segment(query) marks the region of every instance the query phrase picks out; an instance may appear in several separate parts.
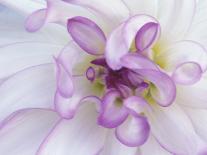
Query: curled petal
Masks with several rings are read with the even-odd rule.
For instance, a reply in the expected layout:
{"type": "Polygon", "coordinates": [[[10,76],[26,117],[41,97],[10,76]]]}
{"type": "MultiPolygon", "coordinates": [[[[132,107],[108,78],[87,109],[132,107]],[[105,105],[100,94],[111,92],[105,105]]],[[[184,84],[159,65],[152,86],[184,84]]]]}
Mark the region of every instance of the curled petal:
{"type": "MultiPolygon", "coordinates": [[[[155,32],[156,39],[158,35],[159,37],[160,29],[159,31],[158,21],[154,18],[150,16],[141,14],[140,15],[136,15],[130,18],[126,21],[124,26],[123,29],[123,34],[126,46],[129,48],[131,47],[134,39],[135,39],[137,32],[142,33],[137,35],[137,40],[139,40],[138,38],[146,39],[147,36],[146,36],[145,32],[147,32],[146,29],[147,27],[150,31],[149,32],[153,32],[151,33],[149,34],[154,34],[152,33],[154,32],[150,30],[154,30],[156,33],[155,32]],[[152,27],[151,28],[151,24],[149,28],[148,26],[150,25],[145,25],[149,23],[153,23],[156,25],[152,27]],[[144,34],[143,32],[144,29],[144,34]]],[[[143,49],[143,47],[139,46],[137,47],[140,47],[142,51],[143,49]]],[[[154,41],[156,41],[155,39],[154,41]]]]}
{"type": "Polygon", "coordinates": [[[159,36],[160,27],[159,24],[153,22],[149,22],[151,23],[148,23],[141,27],[141,28],[137,33],[136,38],[135,36],[135,41],[136,47],[139,51],[143,51],[153,46],[154,44],[157,40],[159,36]]]}
{"type": "Polygon", "coordinates": [[[149,69],[158,70],[158,68],[154,62],[149,59],[145,57],[140,54],[136,53],[138,54],[128,53],[130,54],[127,54],[121,58],[122,63],[124,67],[126,67],[130,69],[149,69]]]}
{"type": "Polygon", "coordinates": [[[80,17],[78,17],[80,16],[69,19],[68,22],[67,27],[68,31],[77,44],[84,50],[90,54],[94,55],[98,55],[103,54],[105,46],[105,43],[106,39],[104,33],[98,25],[89,19],[88,18],[80,17]]]}
{"type": "Polygon", "coordinates": [[[109,128],[114,128],[118,126],[126,119],[128,115],[127,111],[122,105],[122,101],[121,101],[119,92],[112,90],[111,90],[104,96],[102,106],[102,110],[98,119],[98,123],[103,126],[109,128]]]}
{"type": "Polygon", "coordinates": [[[181,64],[179,66],[178,65],[175,71],[173,72],[172,77],[175,82],[179,84],[190,85],[188,84],[193,84],[198,81],[199,81],[202,75],[202,70],[199,64],[192,62],[188,62],[181,64]]]}
{"type": "Polygon", "coordinates": [[[62,63],[58,61],[60,60],[56,60],[57,76],[57,88],[59,92],[63,97],[68,98],[66,97],[71,97],[73,94],[74,90],[74,86],[72,77],[69,71],[67,71],[67,69],[63,66],[65,65],[60,64],[62,63]]]}
{"type": "Polygon", "coordinates": [[[129,116],[127,120],[116,129],[116,136],[120,142],[130,147],[136,147],[141,145],[145,143],[149,136],[150,127],[146,118],[145,117],[141,117],[129,116]]]}
{"type": "Polygon", "coordinates": [[[162,106],[169,106],[174,101],[176,94],[176,87],[173,81],[168,75],[164,73],[159,71],[149,70],[138,70],[137,72],[143,76],[146,79],[152,82],[154,85],[151,86],[150,91],[151,94],[154,99],[162,106]]]}
{"type": "Polygon", "coordinates": [[[165,69],[169,71],[174,71],[177,66],[183,63],[189,62],[193,62],[199,64],[203,72],[206,71],[207,67],[207,53],[205,48],[200,44],[196,42],[192,41],[184,40],[186,41],[175,42],[177,43],[173,44],[169,47],[160,52],[161,54],[158,55],[156,59],[156,60],[159,65],[159,61],[161,64],[165,64],[163,65],[164,69],[165,69]]]}

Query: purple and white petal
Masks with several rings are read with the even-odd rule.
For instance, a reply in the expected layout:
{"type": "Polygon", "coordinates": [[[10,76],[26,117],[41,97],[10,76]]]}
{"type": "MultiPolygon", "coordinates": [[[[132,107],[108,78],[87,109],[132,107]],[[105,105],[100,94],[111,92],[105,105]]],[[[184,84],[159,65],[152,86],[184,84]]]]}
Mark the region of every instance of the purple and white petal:
{"type": "Polygon", "coordinates": [[[90,20],[90,19],[79,16],[78,17],[70,18],[67,23],[67,27],[68,31],[72,37],[73,39],[82,49],[90,54],[95,55],[100,55],[104,53],[106,38],[103,31],[101,29],[97,24],[90,20]]]}
{"type": "Polygon", "coordinates": [[[136,53],[137,54],[133,53],[131,53],[124,55],[121,59],[122,65],[127,68],[134,70],[135,69],[146,69],[159,70],[156,64],[152,61],[146,57],[140,54],[136,53]]]}
{"type": "Polygon", "coordinates": [[[156,105],[152,106],[153,110],[148,112],[146,115],[148,116],[148,120],[150,125],[152,134],[160,144],[160,145],[168,151],[174,154],[196,154],[206,148],[205,147],[201,139],[196,133],[190,119],[182,110],[178,105],[174,104],[167,108],[160,107],[156,105]]]}
{"type": "Polygon", "coordinates": [[[106,136],[106,138],[103,149],[100,155],[118,155],[122,154],[127,155],[137,155],[136,152],[137,154],[138,148],[136,147],[129,147],[123,144],[115,137],[114,130],[109,130],[109,131],[106,136]]]}
{"type": "Polygon", "coordinates": [[[173,44],[172,44],[161,51],[159,55],[158,54],[155,61],[159,62],[158,63],[158,65],[160,61],[163,65],[163,69],[167,70],[168,71],[174,71],[177,66],[183,63],[189,62],[193,62],[199,64],[203,72],[205,72],[207,68],[207,52],[205,48],[200,44],[196,42],[192,41],[184,40],[185,41],[180,41],[173,44]]]}
{"type": "MultiPolygon", "coordinates": [[[[154,18],[150,16],[142,14],[138,15],[136,15],[129,18],[124,24],[122,32],[123,33],[124,41],[128,49],[131,47],[134,40],[136,36],[138,31],[142,28],[143,28],[144,25],[148,23],[152,23],[156,24],[155,29],[151,29],[154,30],[156,31],[154,32],[157,32],[155,36],[157,36],[154,38],[158,38],[157,35],[158,37],[160,32],[159,28],[160,28],[158,24],[158,21],[154,18]]],[[[142,39],[144,39],[143,37],[143,33],[141,33],[142,37],[142,39]]],[[[144,29],[145,31],[143,32],[146,32],[146,30],[144,29]]],[[[151,30],[150,28],[149,30],[151,30]]]]}
{"type": "Polygon", "coordinates": [[[57,89],[60,95],[66,98],[71,97],[73,95],[74,91],[74,86],[72,74],[67,70],[68,69],[64,67],[63,63],[59,60],[55,58],[56,72],[56,81],[57,89]]]}
{"type": "Polygon", "coordinates": [[[126,109],[124,108],[122,99],[119,92],[114,90],[110,90],[110,91],[106,93],[102,100],[102,107],[101,112],[98,118],[98,124],[99,124],[105,127],[110,128],[114,128],[118,126],[122,123],[124,122],[128,115],[128,113],[126,109]]]}
{"type": "Polygon", "coordinates": [[[52,64],[46,64],[28,68],[13,75],[4,81],[0,86],[0,96],[1,100],[0,109],[1,109],[0,120],[1,120],[11,113],[20,109],[29,108],[52,108],[53,106],[53,102],[55,90],[55,82],[54,69],[52,64]]]}
{"type": "Polygon", "coordinates": [[[0,154],[12,155],[16,154],[23,155],[35,154],[38,149],[39,146],[44,139],[53,127],[58,121],[60,119],[55,112],[49,110],[43,109],[23,109],[25,110],[21,110],[17,111],[9,116],[5,121],[0,124],[0,139],[1,137],[0,146],[0,154]]]}
{"type": "Polygon", "coordinates": [[[64,120],[64,119],[57,124],[55,128],[49,134],[41,145],[37,154],[40,155],[55,155],[59,154],[62,155],[66,154],[87,155],[97,154],[103,147],[106,134],[106,129],[103,128],[97,125],[96,122],[97,115],[94,105],[93,107],[88,105],[81,107],[76,115],[73,119],[69,120],[64,120]]]}
{"type": "Polygon", "coordinates": [[[172,75],[172,79],[173,79],[175,83],[179,84],[190,85],[188,84],[193,84],[197,82],[201,79],[202,74],[202,70],[199,64],[192,62],[188,62],[178,65],[172,75]]]}
{"type": "Polygon", "coordinates": [[[127,118],[128,119],[121,124],[121,125],[116,128],[116,136],[119,141],[125,145],[131,147],[137,147],[143,144],[147,141],[149,134],[150,130],[150,126],[149,125],[146,117],[142,116],[131,115],[127,118]]]}
{"type": "Polygon", "coordinates": [[[135,39],[135,44],[138,51],[142,52],[152,47],[153,47],[153,46],[157,41],[160,35],[160,27],[158,23],[150,22],[148,23],[147,23],[141,27],[139,31],[137,33],[135,39]]]}
{"type": "Polygon", "coordinates": [[[175,99],[176,95],[176,87],[172,79],[166,74],[162,72],[153,70],[137,70],[137,74],[138,73],[144,77],[144,78],[153,83],[154,84],[150,86],[150,92],[152,96],[158,104],[165,107],[171,105],[175,99]]]}

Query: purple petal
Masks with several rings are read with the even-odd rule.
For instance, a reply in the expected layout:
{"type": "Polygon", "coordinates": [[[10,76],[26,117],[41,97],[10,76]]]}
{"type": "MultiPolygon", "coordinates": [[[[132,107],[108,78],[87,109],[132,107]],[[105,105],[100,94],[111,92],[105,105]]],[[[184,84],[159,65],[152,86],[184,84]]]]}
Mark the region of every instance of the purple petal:
{"type": "Polygon", "coordinates": [[[121,58],[122,65],[127,68],[132,69],[148,69],[159,70],[155,63],[149,59],[142,55],[137,53],[137,54],[130,53],[128,54],[127,54],[121,58]]]}
{"type": "MultiPolygon", "coordinates": [[[[139,15],[136,15],[128,19],[124,26],[123,31],[124,39],[127,47],[129,48],[131,47],[134,40],[137,34],[137,32],[141,31],[141,33],[139,37],[143,38],[145,40],[147,36],[145,36],[149,33],[143,34],[142,30],[143,32],[142,28],[144,28],[144,31],[146,27],[142,27],[148,23],[151,23],[158,24],[158,21],[154,18],[150,16],[142,14],[139,15]]],[[[158,35],[159,37],[160,29],[159,31],[159,26],[156,27],[156,26],[149,29],[150,31],[154,29],[155,32],[157,29],[156,37],[155,37],[156,39],[158,35]]],[[[155,39],[154,41],[156,41],[155,39]]]]}
{"type": "Polygon", "coordinates": [[[153,98],[162,106],[169,106],[174,101],[176,94],[176,87],[173,81],[168,75],[164,73],[159,71],[149,70],[138,70],[137,72],[141,75],[146,79],[153,83],[154,85],[155,86],[151,85],[150,90],[150,92],[153,98]]]}
{"type": "Polygon", "coordinates": [[[141,27],[142,28],[138,31],[136,36],[135,39],[136,48],[140,51],[142,52],[143,51],[151,47],[152,47],[159,37],[160,31],[159,33],[160,29],[160,28],[159,24],[153,22],[149,22],[151,23],[148,23],[141,27]]]}
{"type": "Polygon", "coordinates": [[[195,82],[199,81],[202,75],[202,70],[199,64],[192,62],[187,62],[182,64],[181,64],[178,66],[177,67],[173,73],[172,76],[173,79],[176,83],[181,84],[187,85],[197,83],[195,82]]]}
{"type": "Polygon", "coordinates": [[[146,118],[144,117],[140,117],[130,116],[126,121],[117,128],[116,129],[116,136],[119,141],[124,144],[130,147],[136,147],[141,145],[145,143],[149,136],[150,128],[150,127],[146,118]]]}
{"type": "Polygon", "coordinates": [[[63,97],[67,98],[72,96],[74,91],[74,86],[73,82],[72,77],[69,71],[67,71],[67,70],[57,58],[56,62],[57,74],[57,88],[59,92],[63,97]]]}
{"type": "Polygon", "coordinates": [[[128,115],[127,111],[122,104],[122,103],[119,92],[112,90],[111,90],[103,97],[102,110],[98,119],[98,123],[103,126],[109,128],[114,128],[118,126],[126,119],[128,115]]]}
{"type": "Polygon", "coordinates": [[[69,19],[68,22],[67,27],[68,31],[77,44],[84,50],[90,54],[95,55],[99,55],[103,54],[105,46],[106,39],[104,33],[97,24],[90,20],[90,19],[83,17],[78,17],[80,16],[69,19]]]}

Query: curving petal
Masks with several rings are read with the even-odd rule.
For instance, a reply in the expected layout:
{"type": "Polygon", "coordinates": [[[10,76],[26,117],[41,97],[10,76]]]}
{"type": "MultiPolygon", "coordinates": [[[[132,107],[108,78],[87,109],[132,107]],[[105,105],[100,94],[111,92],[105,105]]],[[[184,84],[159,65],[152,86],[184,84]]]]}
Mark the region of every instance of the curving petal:
{"type": "MultiPolygon", "coordinates": [[[[154,38],[158,39],[159,33],[160,33],[160,29],[158,21],[155,18],[148,15],[142,14],[138,14],[140,15],[136,15],[129,18],[125,23],[122,31],[125,42],[128,49],[130,49],[135,38],[137,34],[137,33],[141,33],[141,36],[143,40],[145,36],[146,35],[141,31],[146,30],[146,24],[148,25],[149,23],[153,23],[157,26],[154,27],[155,29],[156,34],[154,38]]],[[[140,35],[137,36],[140,37],[140,35]]],[[[156,41],[155,39],[154,42],[156,41]]],[[[142,48],[141,50],[143,50],[142,48]]]]}
{"type": "Polygon", "coordinates": [[[169,152],[160,146],[160,145],[152,135],[151,134],[145,144],[140,147],[140,149],[141,155],[148,155],[152,153],[153,151],[153,155],[171,155],[169,152]]]}
{"type": "Polygon", "coordinates": [[[101,113],[100,114],[98,118],[98,123],[103,126],[109,128],[114,128],[118,126],[122,123],[124,122],[128,115],[128,113],[127,111],[122,104],[124,104],[121,102],[123,102],[121,98],[120,93],[114,90],[110,90],[112,91],[107,92],[103,98],[102,103],[101,113]]]}
{"type": "Polygon", "coordinates": [[[128,7],[129,10],[131,15],[142,14],[147,14],[152,16],[156,16],[157,9],[158,5],[157,7],[157,1],[155,0],[143,0],[145,1],[139,0],[122,0],[124,4],[128,7]]]}
{"type": "Polygon", "coordinates": [[[76,16],[80,16],[87,17],[98,23],[102,25],[104,23],[98,19],[95,15],[85,8],[65,2],[61,0],[47,0],[47,8],[37,10],[28,17],[25,23],[25,26],[28,31],[33,32],[37,31],[38,30],[43,26],[48,23],[58,23],[62,25],[66,25],[67,21],[67,19],[76,16]]]}
{"type": "Polygon", "coordinates": [[[44,139],[45,137],[50,131],[59,119],[59,118],[55,112],[49,110],[43,109],[26,109],[22,110],[19,110],[12,114],[5,120],[4,124],[1,124],[0,131],[0,139],[1,137],[0,146],[0,152],[1,154],[12,155],[16,154],[21,155],[29,155],[35,154],[39,146],[44,139]]]}
{"type": "Polygon", "coordinates": [[[159,24],[152,22],[148,22],[150,23],[147,23],[140,28],[140,29],[137,33],[135,38],[135,42],[137,50],[142,52],[143,51],[144,51],[152,47],[157,41],[159,37],[160,33],[160,28],[159,24]]]}
{"type": "Polygon", "coordinates": [[[137,116],[133,115],[134,116],[129,116],[126,121],[124,121],[121,125],[116,128],[116,136],[119,141],[125,145],[131,147],[137,147],[144,144],[147,140],[149,135],[150,127],[146,118],[146,117],[141,116],[137,116]]]}
{"type": "Polygon", "coordinates": [[[137,70],[137,74],[138,73],[144,77],[144,79],[146,79],[153,83],[154,84],[150,86],[150,92],[152,96],[157,102],[159,105],[164,106],[168,106],[172,104],[175,99],[176,93],[176,87],[172,79],[166,74],[162,72],[153,70],[137,70]]]}
{"type": "Polygon", "coordinates": [[[173,71],[172,77],[175,83],[179,84],[190,85],[188,84],[193,84],[199,81],[202,75],[202,70],[199,64],[192,62],[188,62],[178,65],[174,72],[173,71]]]}
{"type": "Polygon", "coordinates": [[[177,86],[177,90],[176,103],[187,106],[195,108],[207,108],[207,100],[206,93],[207,89],[206,87],[207,79],[206,74],[204,74],[201,79],[201,80],[196,83],[197,84],[185,86],[186,85],[179,85],[177,86]]]}
{"type": "Polygon", "coordinates": [[[175,68],[179,65],[186,62],[193,62],[199,64],[203,72],[206,71],[207,67],[207,52],[205,48],[200,44],[193,41],[184,40],[184,41],[177,42],[173,44],[166,49],[160,52],[162,53],[157,56],[155,61],[159,64],[163,64],[165,65],[161,65],[165,70],[170,71],[174,71],[175,68]]]}
{"type": "Polygon", "coordinates": [[[136,54],[130,53],[128,54],[127,54],[121,58],[122,65],[125,67],[133,70],[138,69],[146,69],[159,70],[155,63],[149,59],[142,55],[137,53],[136,54]]]}
{"type": "Polygon", "coordinates": [[[62,60],[55,59],[56,65],[56,80],[57,88],[58,92],[62,95],[60,96],[66,97],[64,98],[71,97],[73,95],[74,91],[74,86],[73,79],[71,73],[66,69],[68,68],[65,68],[61,61],[62,60]]]}
{"type": "Polygon", "coordinates": [[[55,98],[54,102],[56,111],[63,117],[67,119],[72,118],[76,112],[78,108],[81,103],[82,99],[83,99],[88,96],[95,95],[96,95],[97,92],[94,92],[91,82],[88,80],[87,80],[85,76],[81,76],[77,77],[73,77],[74,91],[72,96],[70,97],[66,97],[62,96],[60,92],[57,90],[55,94],[55,98]]]}
{"type": "Polygon", "coordinates": [[[206,147],[203,142],[194,130],[193,126],[192,126],[190,118],[186,115],[178,105],[174,104],[167,108],[160,107],[156,105],[152,106],[153,110],[148,112],[147,114],[151,129],[151,131],[153,135],[163,148],[164,148],[173,154],[196,154],[201,151],[205,149],[206,149],[206,147]]]}
{"type": "Polygon", "coordinates": [[[157,2],[157,15],[156,17],[158,18],[162,28],[162,32],[161,41],[165,42],[167,40],[182,40],[184,37],[189,31],[190,26],[191,26],[194,15],[195,14],[196,2],[195,0],[160,0],[158,1],[157,2]]]}
{"type": "Polygon", "coordinates": [[[0,78],[4,78],[9,76],[17,72],[32,66],[49,63],[51,63],[54,61],[52,57],[52,55],[58,52],[62,47],[59,45],[54,45],[47,43],[35,42],[32,42],[28,43],[15,43],[10,45],[4,46],[0,48],[0,56],[1,54],[0,61],[0,78]]]}
{"type": "Polygon", "coordinates": [[[1,120],[6,116],[11,113],[17,110],[25,108],[51,108],[54,106],[52,105],[55,91],[55,79],[54,75],[53,66],[52,64],[48,64],[46,65],[42,65],[29,68],[23,71],[17,73],[12,76],[4,81],[0,86],[0,94],[1,102],[0,107],[1,111],[0,120],[1,120]]]}
{"type": "Polygon", "coordinates": [[[96,114],[95,108],[88,105],[86,105],[81,108],[73,119],[69,120],[64,120],[64,119],[57,124],[44,141],[41,145],[37,154],[38,155],[56,155],[58,154],[63,155],[68,154],[73,155],[71,154],[82,155],[91,155],[96,154],[100,151],[103,146],[104,141],[106,134],[106,133],[105,129],[97,125],[96,122],[97,112],[96,114]]]}
{"type": "Polygon", "coordinates": [[[73,39],[82,49],[90,54],[95,55],[99,55],[103,54],[105,46],[106,38],[103,31],[100,28],[97,24],[90,20],[90,19],[78,16],[79,17],[76,17],[68,19],[67,27],[68,31],[72,37],[73,39]]]}
{"type": "Polygon", "coordinates": [[[122,155],[120,154],[129,155],[137,155],[137,153],[136,153],[138,149],[137,147],[129,147],[125,145],[124,145],[118,141],[116,137],[115,138],[114,130],[112,130],[108,132],[104,145],[103,149],[100,155],[122,155]]]}

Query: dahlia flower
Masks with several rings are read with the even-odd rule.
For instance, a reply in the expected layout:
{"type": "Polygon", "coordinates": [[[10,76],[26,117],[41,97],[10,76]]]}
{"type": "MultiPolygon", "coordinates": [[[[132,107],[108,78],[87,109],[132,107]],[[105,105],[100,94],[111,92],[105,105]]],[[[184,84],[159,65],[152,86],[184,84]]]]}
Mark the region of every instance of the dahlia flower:
{"type": "Polygon", "coordinates": [[[206,84],[207,56],[206,45],[207,38],[205,29],[206,25],[205,17],[207,5],[205,0],[123,0],[104,1],[92,0],[49,0],[45,1],[33,0],[2,0],[0,8],[0,29],[1,33],[0,48],[0,94],[1,102],[0,107],[1,113],[0,122],[0,154],[11,155],[115,155],[166,155],[170,154],[183,155],[207,155],[207,111],[206,84]],[[23,23],[25,27],[28,32],[24,30],[23,23]]]}

